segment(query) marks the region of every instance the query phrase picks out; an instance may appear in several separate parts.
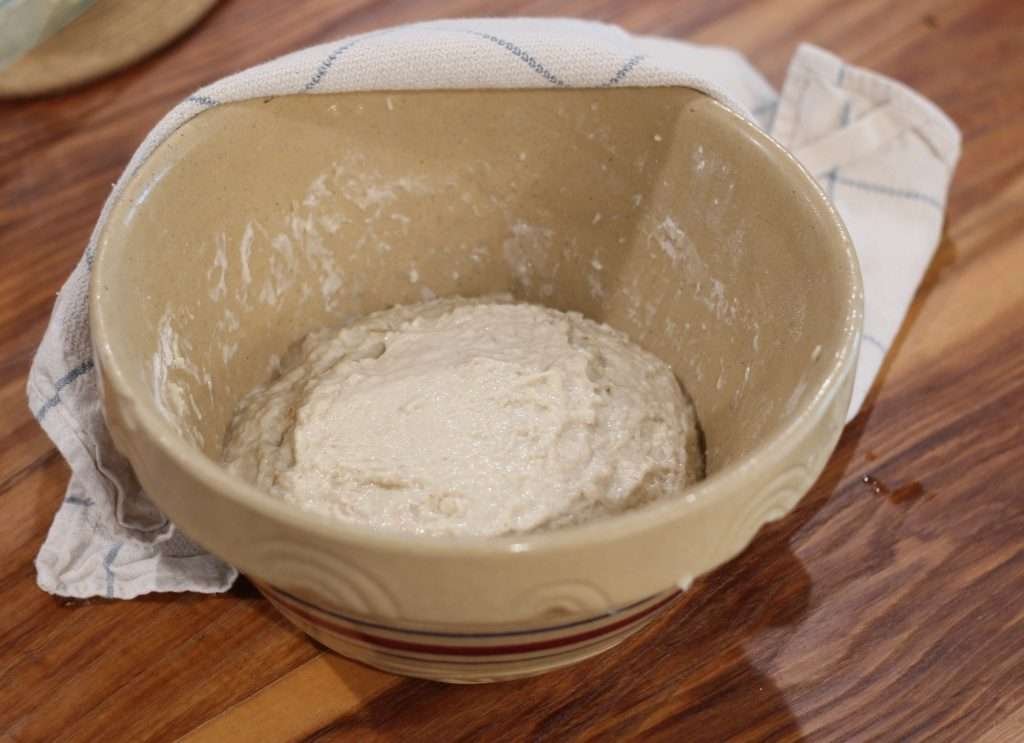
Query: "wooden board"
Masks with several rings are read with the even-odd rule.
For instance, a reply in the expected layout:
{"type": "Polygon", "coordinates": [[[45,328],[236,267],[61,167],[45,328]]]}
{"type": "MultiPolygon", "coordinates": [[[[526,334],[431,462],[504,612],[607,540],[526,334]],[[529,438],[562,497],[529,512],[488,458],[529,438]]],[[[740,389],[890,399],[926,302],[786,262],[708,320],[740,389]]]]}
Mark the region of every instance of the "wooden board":
{"type": "Polygon", "coordinates": [[[1016,0],[822,2],[817,0],[654,2],[389,2],[306,0],[284,3],[225,0],[193,33],[133,69],[66,96],[0,105],[0,606],[0,740],[75,740],[329,740],[490,740],[642,737],[669,740],[1024,740],[1024,115],[1024,5],[1016,0]],[[244,582],[226,596],[161,596],[123,603],[57,601],[36,588],[32,561],[66,485],[67,469],[24,405],[25,375],[60,284],[78,258],[108,190],[143,135],[173,103],[209,80],[301,46],[399,21],[470,14],[585,15],[622,24],[631,30],[737,46],[778,85],[798,40],[809,40],[916,87],[943,107],[964,130],[964,155],[953,186],[944,240],[868,403],[846,430],[827,471],[797,511],[761,534],[741,557],[698,582],[673,611],[620,648],[572,669],[532,680],[474,688],[451,687],[375,673],[326,653],[291,628],[244,582]]]}

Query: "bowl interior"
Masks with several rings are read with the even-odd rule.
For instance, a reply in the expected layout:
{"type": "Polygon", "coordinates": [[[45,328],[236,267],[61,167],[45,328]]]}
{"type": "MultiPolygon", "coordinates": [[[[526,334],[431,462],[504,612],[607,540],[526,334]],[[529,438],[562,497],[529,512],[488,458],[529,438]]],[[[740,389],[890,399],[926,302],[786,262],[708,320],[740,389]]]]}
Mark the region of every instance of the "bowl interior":
{"type": "Polygon", "coordinates": [[[112,213],[96,258],[95,305],[112,360],[140,405],[154,405],[183,440],[217,459],[225,429],[240,396],[267,379],[288,346],[307,332],[389,306],[439,296],[510,292],[522,299],[580,312],[628,332],[632,339],[670,363],[695,402],[706,438],[708,474],[741,460],[810,402],[842,352],[854,307],[856,272],[830,209],[795,162],[751,125],[701,93],[685,88],[593,90],[382,92],[287,97],[227,105],[206,111],[179,129],[143,166],[112,213]]]}

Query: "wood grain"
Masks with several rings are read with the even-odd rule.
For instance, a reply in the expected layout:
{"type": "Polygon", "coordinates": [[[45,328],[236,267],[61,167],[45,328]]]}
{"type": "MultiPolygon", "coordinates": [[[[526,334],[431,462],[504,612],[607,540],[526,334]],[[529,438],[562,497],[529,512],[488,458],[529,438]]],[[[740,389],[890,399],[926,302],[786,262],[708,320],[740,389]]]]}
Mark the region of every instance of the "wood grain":
{"type": "Polygon", "coordinates": [[[1024,740],[1024,470],[1024,59],[1024,4],[1014,0],[924,1],[615,2],[446,0],[436,3],[303,0],[287,3],[226,0],[193,33],[147,61],[102,82],[59,97],[0,105],[0,530],[0,735],[5,740],[169,740],[188,734],[195,740],[596,739],[711,740],[1024,740]],[[739,47],[778,85],[798,40],[808,40],[913,85],[944,108],[964,130],[964,154],[952,191],[944,241],[865,408],[847,428],[826,472],[795,513],[764,531],[741,557],[698,582],[672,612],[624,646],[575,668],[540,678],[486,687],[461,688],[390,677],[331,656],[293,630],[244,582],[226,596],[163,596],[121,603],[59,601],[37,590],[32,562],[67,482],[67,469],[24,405],[25,375],[58,288],[78,257],[111,184],[144,134],[176,100],[219,76],[304,45],[405,20],[471,15],[581,15],[619,23],[632,30],[739,47]]]}

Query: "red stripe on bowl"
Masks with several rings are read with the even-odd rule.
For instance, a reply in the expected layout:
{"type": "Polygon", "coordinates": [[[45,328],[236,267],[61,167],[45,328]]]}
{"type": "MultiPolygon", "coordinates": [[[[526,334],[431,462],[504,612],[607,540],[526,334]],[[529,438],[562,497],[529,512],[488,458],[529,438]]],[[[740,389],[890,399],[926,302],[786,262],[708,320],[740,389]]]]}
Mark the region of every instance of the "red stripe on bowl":
{"type": "Polygon", "coordinates": [[[660,601],[630,616],[596,629],[572,635],[540,641],[501,645],[473,645],[452,646],[421,643],[377,636],[336,623],[309,611],[266,584],[259,584],[261,589],[272,595],[275,600],[285,605],[288,611],[325,630],[370,644],[390,649],[439,655],[478,656],[514,655],[562,647],[582,642],[608,634],[648,616],[678,596],[680,592],[676,591],[660,601]]]}

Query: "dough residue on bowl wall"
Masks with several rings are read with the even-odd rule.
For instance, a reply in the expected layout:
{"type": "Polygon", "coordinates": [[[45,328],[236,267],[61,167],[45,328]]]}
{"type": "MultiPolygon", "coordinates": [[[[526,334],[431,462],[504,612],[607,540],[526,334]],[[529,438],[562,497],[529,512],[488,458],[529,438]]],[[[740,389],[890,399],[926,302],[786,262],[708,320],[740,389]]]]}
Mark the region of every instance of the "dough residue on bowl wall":
{"type": "Polygon", "coordinates": [[[624,334],[578,315],[492,296],[480,299],[446,299],[382,310],[343,328],[312,333],[291,349],[275,379],[244,397],[227,434],[223,458],[229,469],[273,496],[331,518],[393,531],[490,536],[554,528],[625,510],[659,498],[674,496],[701,475],[702,462],[693,407],[667,364],[631,343],[624,334]]]}

